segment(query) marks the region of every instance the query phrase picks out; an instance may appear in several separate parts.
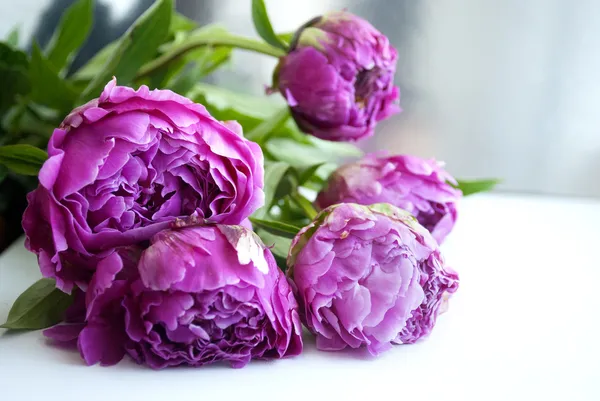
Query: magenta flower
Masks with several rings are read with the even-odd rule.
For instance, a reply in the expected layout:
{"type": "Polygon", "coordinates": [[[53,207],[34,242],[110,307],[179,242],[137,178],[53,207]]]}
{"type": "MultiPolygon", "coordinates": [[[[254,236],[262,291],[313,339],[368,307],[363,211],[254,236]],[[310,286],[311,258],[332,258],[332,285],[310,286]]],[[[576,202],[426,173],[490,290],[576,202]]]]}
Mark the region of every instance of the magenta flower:
{"type": "Polygon", "coordinates": [[[425,160],[414,156],[400,155],[388,157],[369,155],[361,160],[343,166],[332,174],[326,187],[317,197],[317,207],[324,208],[337,203],[349,202],[367,205],[378,203],[389,203],[413,214],[422,226],[428,229],[436,240],[441,243],[453,228],[457,218],[457,203],[463,194],[450,184],[456,184],[455,179],[443,169],[441,164],[433,160],[425,160]]]}
{"type": "Polygon", "coordinates": [[[399,88],[393,84],[397,58],[397,53],[386,37],[366,21],[347,12],[334,12],[312,20],[300,29],[288,55],[282,58],[275,74],[275,85],[288,102],[293,116],[302,130],[322,139],[337,141],[354,141],[368,137],[373,134],[376,123],[398,112],[399,88]]]}
{"type": "Polygon", "coordinates": [[[76,340],[81,355],[87,364],[113,365],[128,354],[137,362],[155,369],[179,365],[200,366],[226,360],[234,367],[242,367],[252,359],[270,359],[296,355],[302,351],[301,327],[295,298],[285,277],[277,266],[271,253],[251,231],[239,226],[211,225],[161,231],[152,238],[150,247],[143,252],[134,274],[128,273],[119,253],[115,252],[99,265],[86,296],[87,311],[85,323],[54,326],[44,334],[59,341],[76,340]]]}
{"type": "Polygon", "coordinates": [[[304,323],[317,336],[317,347],[322,350],[336,350],[365,346],[371,354],[375,355],[390,348],[391,344],[412,343],[430,333],[449,296],[458,289],[458,275],[445,266],[436,242],[426,230],[407,212],[387,204],[367,206],[345,203],[332,206],[322,211],[310,225],[306,227],[295,237],[288,258],[289,274],[296,286],[297,298],[304,323]]]}
{"type": "Polygon", "coordinates": [[[244,139],[237,123],[221,123],[210,116],[203,106],[167,90],[149,91],[145,85],[138,90],[117,86],[114,80],[108,83],[100,97],[74,110],[54,132],[48,146],[49,157],[39,173],[39,187],[28,195],[29,206],[23,216],[23,227],[27,236],[26,247],[37,254],[43,276],[56,278],[58,288],[68,292],[76,285],[85,290],[97,265],[116,248],[137,244],[147,240],[170,224],[176,217],[195,216],[217,223],[239,224],[263,203],[263,158],[260,146],[244,139]]]}

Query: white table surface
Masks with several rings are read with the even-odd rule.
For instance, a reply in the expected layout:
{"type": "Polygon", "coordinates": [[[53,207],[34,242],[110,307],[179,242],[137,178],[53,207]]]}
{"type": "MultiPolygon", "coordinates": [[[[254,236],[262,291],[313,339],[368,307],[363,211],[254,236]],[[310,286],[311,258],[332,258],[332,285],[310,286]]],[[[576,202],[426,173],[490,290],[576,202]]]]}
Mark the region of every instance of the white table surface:
{"type": "MultiPolygon", "coordinates": [[[[85,367],[77,353],[48,345],[40,332],[0,334],[0,400],[153,400],[268,399],[291,400],[295,399],[434,400],[529,400],[600,400],[600,201],[501,195],[479,195],[463,200],[458,226],[443,247],[447,261],[461,274],[461,287],[451,300],[449,312],[441,316],[431,336],[418,344],[399,346],[375,359],[363,359],[352,353],[327,353],[317,351],[311,338],[305,338],[305,350],[300,357],[274,362],[253,362],[240,371],[222,365],[198,369],[182,368],[154,371],[125,360],[115,367],[85,367]]],[[[23,290],[40,277],[35,256],[26,252],[20,240],[0,257],[0,320],[4,321],[13,301],[23,290]]]]}

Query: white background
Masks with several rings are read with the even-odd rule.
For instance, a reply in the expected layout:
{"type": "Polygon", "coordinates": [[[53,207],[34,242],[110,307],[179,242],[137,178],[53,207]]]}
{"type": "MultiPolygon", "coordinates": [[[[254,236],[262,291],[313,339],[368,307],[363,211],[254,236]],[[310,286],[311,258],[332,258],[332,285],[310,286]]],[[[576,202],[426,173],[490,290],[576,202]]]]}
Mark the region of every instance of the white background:
{"type": "MultiPolygon", "coordinates": [[[[253,362],[240,371],[221,365],[198,369],[178,368],[156,372],[125,361],[112,368],[85,367],[77,353],[48,345],[39,332],[0,335],[0,400],[209,400],[213,399],[264,400],[372,399],[452,401],[523,400],[600,400],[600,311],[599,284],[600,202],[532,197],[482,195],[464,199],[458,226],[443,247],[448,262],[461,274],[461,286],[450,302],[450,310],[441,316],[431,336],[418,344],[399,346],[373,360],[358,353],[326,353],[317,351],[308,336],[304,353],[296,358],[272,362],[253,362]]],[[[35,257],[24,250],[20,241],[0,258],[0,321],[6,318],[10,305],[17,295],[39,277],[35,257]]]]}

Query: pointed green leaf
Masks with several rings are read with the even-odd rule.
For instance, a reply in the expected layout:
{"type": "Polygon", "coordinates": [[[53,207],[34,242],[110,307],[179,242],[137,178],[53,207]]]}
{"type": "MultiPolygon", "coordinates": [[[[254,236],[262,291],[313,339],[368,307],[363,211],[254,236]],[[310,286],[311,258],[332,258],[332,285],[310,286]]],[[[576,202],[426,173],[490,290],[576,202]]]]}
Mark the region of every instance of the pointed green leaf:
{"type": "Polygon", "coordinates": [[[323,163],[318,163],[305,168],[296,169],[298,170],[298,183],[300,186],[309,181],[322,166],[326,164],[325,162],[321,162],[323,163]]]}
{"type": "Polygon", "coordinates": [[[266,119],[253,129],[245,134],[246,138],[257,143],[262,144],[266,141],[284,126],[286,122],[290,117],[289,107],[285,106],[270,117],[266,119]]]}
{"type": "Polygon", "coordinates": [[[7,36],[6,43],[15,48],[17,48],[19,44],[19,30],[18,26],[12,29],[7,36]]]}
{"type": "Polygon", "coordinates": [[[56,289],[54,279],[43,278],[32,285],[19,296],[14,303],[10,311],[6,322],[0,326],[1,328],[12,329],[27,329],[32,330],[43,329],[55,325],[61,321],[67,308],[72,304],[72,296],[56,289]]]}
{"type": "Polygon", "coordinates": [[[198,27],[198,23],[177,12],[174,12],[171,19],[170,29],[169,30],[171,34],[175,34],[177,32],[187,32],[197,28],[198,27]]]}
{"type": "MultiPolygon", "coordinates": [[[[6,43],[0,42],[0,62],[3,62],[11,66],[18,67],[27,67],[29,63],[28,64],[27,56],[22,50],[16,49],[12,47],[6,43]]],[[[3,79],[3,84],[5,83],[3,79]]]]}
{"type": "Polygon", "coordinates": [[[0,74],[2,85],[0,92],[0,115],[14,105],[18,96],[27,94],[30,90],[30,83],[28,73],[28,67],[29,63],[25,53],[6,44],[0,42],[0,74]]]}
{"type": "Polygon", "coordinates": [[[260,229],[256,232],[262,240],[265,246],[269,247],[274,255],[282,258],[285,260],[287,257],[291,243],[291,239],[275,235],[265,230],[260,229]]]}
{"type": "Polygon", "coordinates": [[[267,150],[277,159],[289,163],[292,167],[304,169],[316,164],[328,162],[339,162],[347,158],[362,156],[362,151],[355,146],[348,143],[330,142],[317,139],[313,137],[309,137],[309,144],[302,143],[286,138],[273,138],[268,141],[265,146],[267,150]]]}
{"type": "MultiPolygon", "coordinates": [[[[277,111],[286,106],[282,99],[278,97],[255,96],[234,92],[221,87],[216,86],[203,83],[195,84],[195,87],[185,95],[196,102],[203,104],[206,107],[213,117],[223,121],[230,120],[236,120],[241,124],[245,132],[250,132],[264,121],[272,117],[277,111]]],[[[302,142],[307,144],[311,143],[308,136],[300,132],[295,123],[292,119],[287,119],[283,126],[280,127],[274,136],[288,138],[294,141],[302,142]]]]}
{"type": "Polygon", "coordinates": [[[312,190],[316,192],[320,192],[327,183],[332,173],[337,170],[339,165],[335,163],[323,163],[307,181],[303,182],[302,186],[308,189],[312,190]]]}
{"type": "Polygon", "coordinates": [[[93,22],[93,0],[78,0],[65,11],[55,32],[46,49],[46,53],[48,60],[54,67],[58,71],[63,70],[69,63],[73,57],[86,40],[91,30],[93,22]]]}
{"type": "Polygon", "coordinates": [[[31,84],[31,99],[40,104],[53,108],[57,108],[66,111],[72,108],[77,97],[77,93],[70,85],[70,84],[61,78],[53,66],[42,54],[37,44],[34,43],[32,49],[31,60],[29,68],[29,73],[31,84]]]}
{"type": "Polygon", "coordinates": [[[457,180],[458,185],[456,187],[461,190],[464,196],[468,196],[476,193],[483,192],[491,191],[495,186],[502,181],[499,179],[484,179],[482,180],[457,180]]]}
{"type": "Polygon", "coordinates": [[[277,221],[271,220],[266,220],[250,217],[250,220],[254,228],[260,228],[265,230],[275,235],[276,235],[288,238],[294,238],[301,228],[292,225],[277,221]]]}
{"type": "Polygon", "coordinates": [[[25,144],[19,144],[13,145],[0,146],[0,163],[16,173],[24,175],[37,175],[42,165],[48,157],[46,152],[33,146],[25,144]]]}
{"type": "Polygon", "coordinates": [[[264,206],[262,207],[254,213],[254,217],[261,218],[266,215],[272,206],[277,189],[281,181],[290,167],[287,163],[279,162],[271,162],[269,163],[265,163],[264,184],[264,189],[265,197],[264,206]]]}
{"type": "Polygon", "coordinates": [[[109,59],[115,51],[119,45],[119,41],[115,41],[110,43],[103,48],[98,52],[83,66],[73,74],[72,79],[76,81],[89,81],[96,77],[102,70],[109,59]]]}
{"type": "MultiPolygon", "coordinates": [[[[284,198],[291,193],[298,187],[298,183],[296,178],[294,174],[286,174],[280,181],[279,185],[276,187],[276,191],[274,196],[274,200],[273,204],[277,204],[279,200],[284,198]]],[[[294,172],[291,169],[290,172],[294,172]]],[[[286,221],[285,219],[282,221],[286,221]]]]}
{"type": "MultiPolygon", "coordinates": [[[[279,98],[270,98],[263,96],[255,96],[234,92],[224,88],[204,83],[198,83],[188,95],[194,100],[203,101],[207,107],[214,111],[221,116],[235,116],[236,114],[251,121],[251,127],[242,124],[246,130],[252,129],[266,119],[272,116],[275,111],[286,104],[279,98]]],[[[227,118],[216,117],[222,120],[227,118]]]]}
{"type": "Polygon", "coordinates": [[[264,2],[263,0],[252,0],[252,17],[255,28],[257,32],[265,41],[271,45],[287,51],[287,46],[277,35],[274,31],[269,19],[264,2]]]}
{"type": "Polygon", "coordinates": [[[360,148],[355,145],[351,143],[345,142],[338,142],[323,140],[313,136],[308,135],[308,137],[311,144],[325,153],[329,153],[335,155],[339,158],[351,158],[362,157],[364,153],[360,148]]]}
{"type": "MultiPolygon", "coordinates": [[[[180,94],[184,94],[188,91],[205,76],[209,74],[224,63],[229,60],[232,48],[220,46],[201,46],[189,51],[155,69],[145,73],[156,86],[169,88],[180,94]],[[160,83],[156,83],[158,78],[160,83]]],[[[227,30],[219,25],[211,24],[198,29],[188,34],[184,32],[180,32],[173,42],[161,46],[161,52],[167,53],[171,53],[173,49],[177,49],[189,41],[192,36],[199,35],[219,35],[227,30]]]]}
{"type": "Polygon", "coordinates": [[[316,216],[318,214],[316,210],[310,201],[302,195],[298,193],[295,193],[289,196],[295,204],[302,210],[304,214],[309,220],[313,220],[316,216]]]}
{"type": "Polygon", "coordinates": [[[225,47],[206,47],[198,49],[197,53],[198,58],[183,68],[180,72],[169,79],[165,86],[175,92],[184,95],[188,92],[204,77],[210,74],[230,60],[231,53],[232,49],[225,47]]]}
{"type": "Polygon", "coordinates": [[[83,92],[81,101],[86,101],[98,96],[102,89],[114,75],[122,86],[130,84],[141,66],[155,56],[158,48],[168,37],[173,7],[173,0],[159,0],[140,17],[125,34],[98,74],[88,85],[83,92]]]}

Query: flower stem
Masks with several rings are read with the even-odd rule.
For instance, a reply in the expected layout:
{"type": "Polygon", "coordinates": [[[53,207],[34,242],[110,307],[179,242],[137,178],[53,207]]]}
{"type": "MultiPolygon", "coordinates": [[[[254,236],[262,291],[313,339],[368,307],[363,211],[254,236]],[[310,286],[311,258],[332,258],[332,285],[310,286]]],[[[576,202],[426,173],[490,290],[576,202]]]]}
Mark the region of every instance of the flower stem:
{"type": "Polygon", "coordinates": [[[277,58],[285,56],[285,52],[282,50],[263,42],[241,36],[230,34],[221,34],[217,35],[209,35],[192,38],[184,44],[169,51],[157,58],[142,66],[139,71],[136,78],[146,77],[159,69],[189,52],[203,46],[222,46],[235,48],[252,51],[262,54],[272,56],[277,58]]]}

